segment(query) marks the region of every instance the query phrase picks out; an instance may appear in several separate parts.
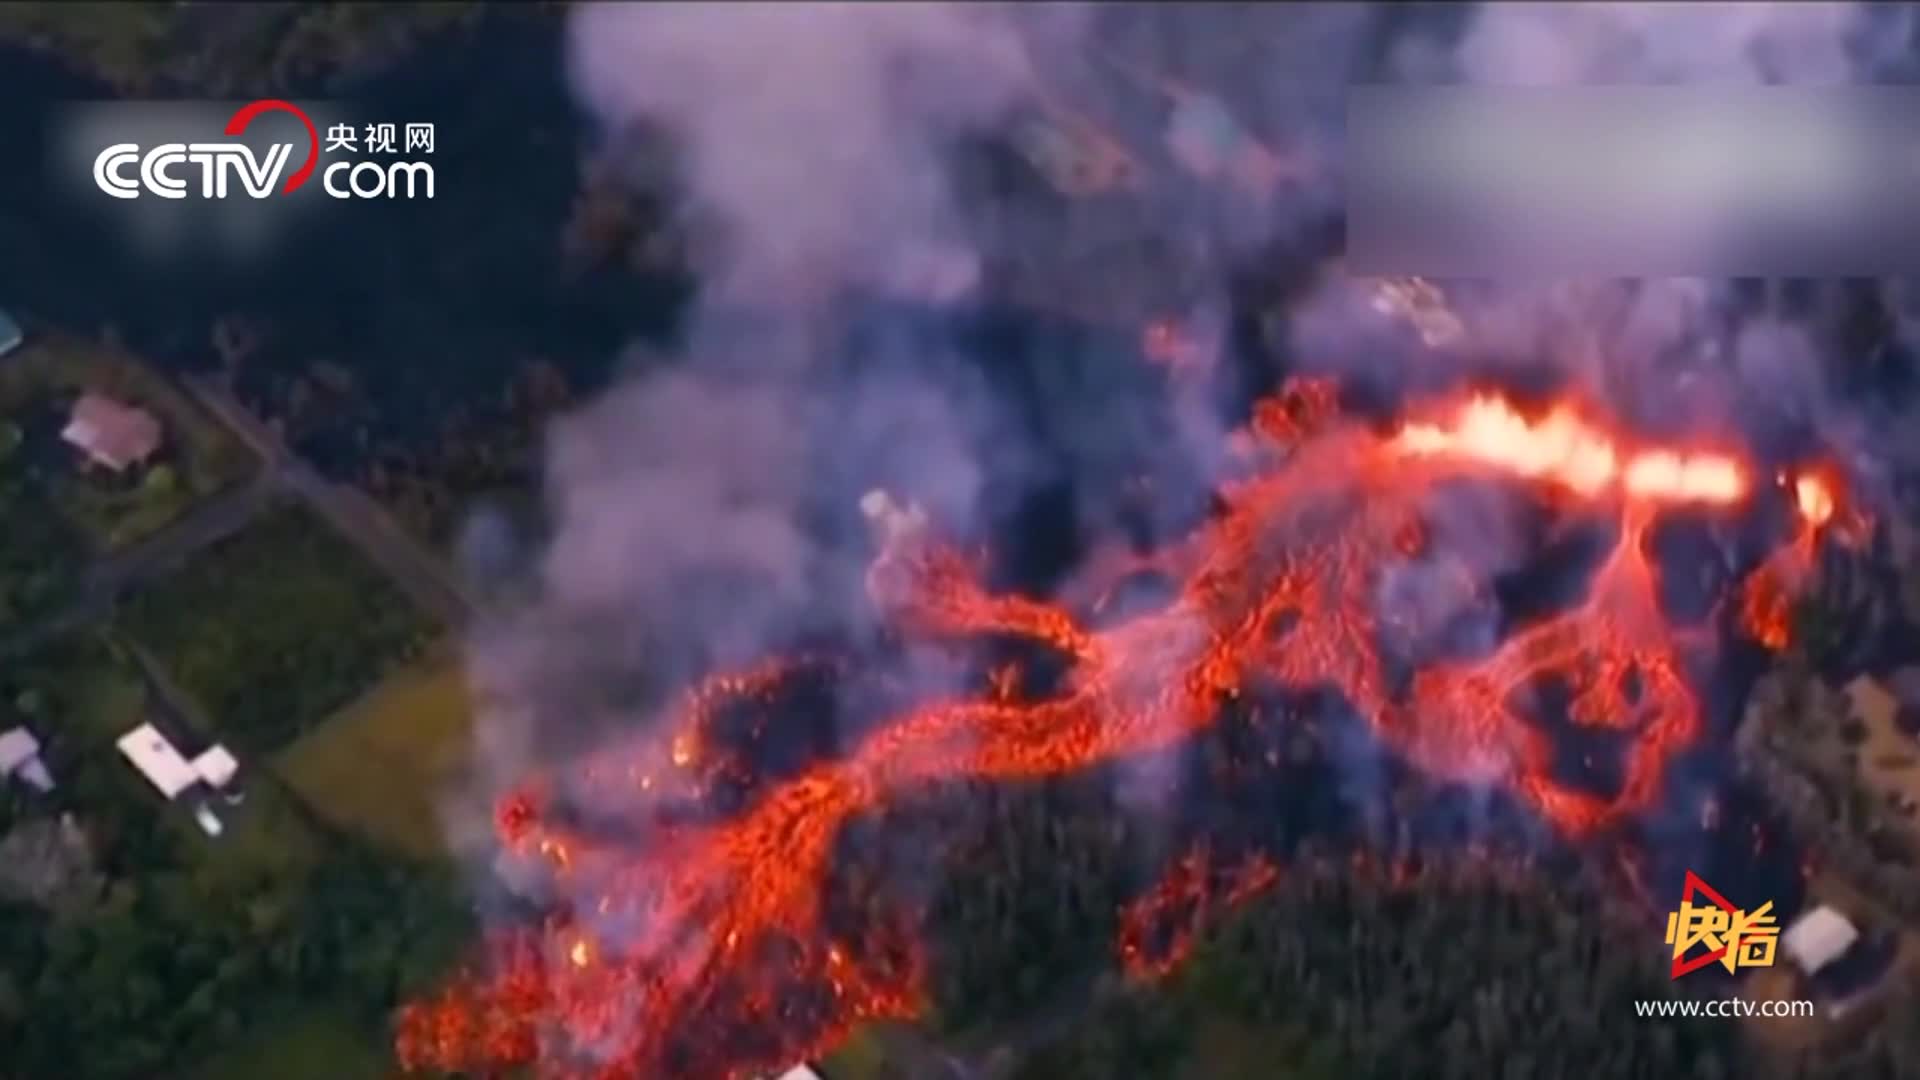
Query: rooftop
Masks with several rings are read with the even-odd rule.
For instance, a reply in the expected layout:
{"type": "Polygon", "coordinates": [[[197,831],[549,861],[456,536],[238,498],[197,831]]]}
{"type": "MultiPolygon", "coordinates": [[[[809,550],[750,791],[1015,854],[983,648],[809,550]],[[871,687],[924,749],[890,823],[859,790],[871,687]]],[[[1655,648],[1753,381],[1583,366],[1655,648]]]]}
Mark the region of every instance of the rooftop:
{"type": "Polygon", "coordinates": [[[0,781],[17,775],[29,785],[41,791],[51,791],[54,785],[52,778],[40,756],[40,745],[36,737],[25,727],[14,727],[0,734],[0,781]]]}
{"type": "Polygon", "coordinates": [[[124,756],[170,801],[202,780],[202,776],[168,739],[150,723],[143,723],[119,738],[117,745],[124,756]]]}
{"type": "Polygon", "coordinates": [[[62,438],[87,454],[91,460],[115,472],[122,471],[145,460],[159,448],[162,435],[160,421],[143,409],[122,404],[102,394],[87,392],[76,401],[70,421],[62,432],[62,438]]]}
{"type": "Polygon", "coordinates": [[[1781,944],[1790,957],[1808,974],[1812,975],[1844,954],[1859,938],[1859,932],[1850,920],[1830,906],[1822,905],[1795,921],[1782,935],[1781,944]]]}
{"type": "Polygon", "coordinates": [[[215,744],[194,758],[191,765],[196,774],[211,787],[217,789],[224,788],[238,771],[238,762],[223,745],[215,744]]]}
{"type": "Polygon", "coordinates": [[[40,748],[38,741],[30,731],[23,727],[15,727],[0,733],[0,775],[8,775],[24,762],[37,756],[40,748]]]}

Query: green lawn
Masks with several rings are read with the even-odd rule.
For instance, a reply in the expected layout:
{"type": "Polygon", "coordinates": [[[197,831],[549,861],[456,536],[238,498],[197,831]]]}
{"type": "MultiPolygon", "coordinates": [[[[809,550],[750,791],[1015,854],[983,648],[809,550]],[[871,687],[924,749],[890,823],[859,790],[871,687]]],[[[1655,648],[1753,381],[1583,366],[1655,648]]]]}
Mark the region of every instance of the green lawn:
{"type": "Polygon", "coordinates": [[[0,417],[0,520],[6,523],[0,527],[0,638],[28,628],[39,620],[54,614],[76,597],[85,560],[85,544],[68,522],[58,515],[20,453],[9,452],[8,445],[17,429],[0,417]]]}
{"type": "Polygon", "coordinates": [[[60,513],[86,535],[95,549],[111,552],[154,534],[184,515],[197,499],[182,483],[172,465],[162,463],[147,467],[136,482],[126,482],[76,470],[54,489],[60,513]]]}
{"type": "Polygon", "coordinates": [[[422,653],[432,625],[384,576],[303,507],[274,509],[238,534],[199,552],[185,567],[132,595],[116,618],[117,628],[145,648],[203,709],[220,736],[245,756],[273,754],[362,694],[392,670],[422,653]]]}
{"type": "Polygon", "coordinates": [[[198,500],[231,488],[251,475],[258,464],[244,446],[185,393],[138,358],[108,345],[69,335],[41,332],[0,364],[0,415],[21,423],[36,415],[56,429],[61,419],[41,411],[64,409],[84,391],[95,391],[148,410],[161,421],[164,433],[160,456],[140,476],[125,481],[84,472],[76,459],[70,467],[44,470],[40,481],[54,507],[99,550],[112,550],[146,538],[179,517],[198,500]]]}
{"type": "Polygon", "coordinates": [[[275,757],[276,769],[290,787],[321,816],[336,825],[358,831],[390,850],[417,857],[438,857],[447,851],[437,801],[458,777],[468,758],[473,708],[462,667],[451,656],[436,656],[395,672],[362,697],[299,739],[275,757]]]}
{"type": "Polygon", "coordinates": [[[113,741],[139,721],[145,692],[136,668],[120,653],[97,635],[81,632],[56,640],[0,666],[0,711],[27,723],[46,743],[70,747],[76,753],[101,749],[113,750],[113,741]]]}

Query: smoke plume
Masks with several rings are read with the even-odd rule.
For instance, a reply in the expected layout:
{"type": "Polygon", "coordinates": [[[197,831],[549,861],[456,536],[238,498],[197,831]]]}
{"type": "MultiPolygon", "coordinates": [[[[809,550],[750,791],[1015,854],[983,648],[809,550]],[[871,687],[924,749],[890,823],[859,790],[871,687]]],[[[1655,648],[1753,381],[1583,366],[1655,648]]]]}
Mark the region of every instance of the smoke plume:
{"type": "Polygon", "coordinates": [[[955,273],[971,273],[942,173],[941,147],[953,135],[993,120],[1032,85],[1028,57],[1008,15],[999,8],[936,3],[885,5],[756,3],[718,6],[672,3],[656,5],[587,5],[575,12],[571,66],[581,99],[613,129],[642,120],[665,128],[681,145],[687,182],[701,210],[716,217],[727,234],[727,255],[704,267],[708,288],[730,298],[782,302],[798,291],[828,290],[855,280],[892,280],[915,274],[936,249],[962,263],[955,273]]]}
{"type": "Polygon", "coordinates": [[[887,486],[964,526],[979,494],[978,445],[991,444],[997,419],[939,339],[880,343],[878,359],[853,373],[839,361],[852,333],[844,300],[855,291],[939,303],[966,296],[981,270],[947,183],[950,148],[1034,93],[1029,41],[1070,38],[1076,26],[1070,10],[1016,20],[1011,9],[954,4],[582,5],[572,14],[568,70],[612,160],[637,137],[670,140],[686,217],[703,238],[696,255],[701,292],[681,344],[670,356],[635,355],[617,386],[548,432],[545,489],[551,533],[540,561],[536,599],[490,618],[472,633],[470,667],[486,712],[480,755],[492,785],[524,769],[535,745],[566,747],[565,729],[639,723],[658,693],[718,664],[737,663],[813,631],[851,629],[865,616],[858,585],[871,548],[856,507],[868,487],[887,486]]]}

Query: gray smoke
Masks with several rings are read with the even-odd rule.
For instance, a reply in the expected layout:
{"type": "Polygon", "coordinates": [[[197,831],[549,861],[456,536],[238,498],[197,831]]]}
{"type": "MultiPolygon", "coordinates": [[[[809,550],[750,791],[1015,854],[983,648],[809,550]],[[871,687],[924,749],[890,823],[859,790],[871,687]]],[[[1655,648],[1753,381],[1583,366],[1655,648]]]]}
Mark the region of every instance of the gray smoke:
{"type": "Polygon", "coordinates": [[[963,4],[666,4],[584,4],[572,14],[568,68],[578,96],[599,123],[610,161],[640,137],[670,140],[686,216],[695,226],[701,295],[674,355],[635,355],[615,388],[550,429],[544,487],[552,532],[538,566],[538,599],[493,617],[472,633],[470,666],[485,708],[481,752],[492,784],[507,780],[567,728],[639,724],[660,693],[707,669],[752,658],[811,629],[854,626],[866,616],[859,580],[872,551],[855,509],[862,492],[880,484],[919,501],[946,526],[967,527],[980,491],[974,450],[999,422],[939,340],[883,342],[874,361],[851,373],[841,361],[848,340],[845,297],[859,291],[940,304],[966,296],[980,281],[980,257],[947,183],[952,146],[1034,96],[1032,49],[1073,41],[1079,20],[1071,8],[1037,13],[963,4]]]}
{"type": "Polygon", "coordinates": [[[681,143],[687,181],[702,211],[715,216],[728,235],[726,256],[703,269],[728,298],[783,302],[800,289],[810,294],[860,280],[888,281],[920,273],[922,263],[959,264],[951,273],[973,273],[948,194],[940,152],[944,139],[994,119],[1032,87],[1029,57],[1009,13],[996,7],[938,3],[876,4],[583,5],[574,14],[571,67],[580,98],[613,128],[643,120],[663,127],[681,143]]]}

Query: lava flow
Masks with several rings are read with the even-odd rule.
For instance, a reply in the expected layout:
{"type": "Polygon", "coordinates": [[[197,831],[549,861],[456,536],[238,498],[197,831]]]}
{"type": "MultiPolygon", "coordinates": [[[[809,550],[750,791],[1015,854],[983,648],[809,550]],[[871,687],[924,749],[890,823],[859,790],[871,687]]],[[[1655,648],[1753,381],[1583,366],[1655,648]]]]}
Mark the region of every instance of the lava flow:
{"type": "MultiPolygon", "coordinates": [[[[472,975],[402,1012],[397,1050],[407,1066],[474,1072],[519,1065],[553,1077],[733,1076],[782,1067],[830,1048],[861,1019],[913,1014],[922,956],[907,928],[886,920],[837,936],[822,895],[841,824],[895,796],[946,778],[1018,779],[1052,776],[1172,745],[1213,724],[1228,701],[1254,691],[1335,689],[1392,752],[1440,782],[1498,785],[1566,835],[1584,834],[1645,808],[1658,796],[1667,760],[1701,732],[1700,707],[1683,674],[1682,644],[1659,610],[1657,570],[1646,550],[1649,528],[1666,507],[1735,508],[1753,496],[1747,468],[1737,456],[1709,449],[1634,446],[1568,405],[1532,417],[1493,395],[1434,402],[1388,433],[1339,414],[1332,386],[1307,382],[1261,404],[1240,444],[1254,450],[1250,474],[1223,487],[1223,511],[1184,541],[1121,569],[1163,572],[1178,590],[1162,608],[1096,628],[1069,606],[986,591],[972,563],[933,538],[922,522],[889,528],[867,584],[874,601],[904,635],[936,639],[1021,637],[1065,657],[1069,674],[1049,697],[1020,701],[1003,678],[978,695],[922,703],[878,726],[850,749],[759,788],[737,813],[677,816],[661,808],[693,799],[752,765],[709,748],[716,705],[764,693],[787,676],[780,665],[704,685],[660,731],[602,750],[566,774],[532,779],[501,806],[500,837],[510,856],[539,866],[557,914],[502,941],[472,975]],[[1429,662],[1403,674],[1385,659],[1381,583],[1386,569],[1436,559],[1425,512],[1443,485],[1501,480],[1548,494],[1556,511],[1618,521],[1617,538],[1579,604],[1515,629],[1480,657],[1429,662]],[[1552,734],[1531,712],[1529,689],[1551,679],[1570,689],[1569,722],[1616,735],[1625,747],[1618,790],[1600,795],[1557,778],[1552,734]],[[591,827],[571,810],[584,801],[625,828],[591,827]]],[[[1833,485],[1810,474],[1793,481],[1802,526],[1788,553],[1767,562],[1768,597],[1789,586],[1836,510],[1833,485]]],[[[1192,904],[1213,887],[1200,876],[1143,905],[1192,904]]],[[[1270,881],[1274,868],[1255,862],[1224,891],[1243,894],[1270,881]]],[[[1742,610],[1771,645],[1764,601],[1750,584],[1742,610]]],[[[1129,965],[1160,966],[1164,960],[1134,940],[1129,965]]]]}
{"type": "Polygon", "coordinates": [[[1198,929],[1213,905],[1236,906],[1278,881],[1279,871],[1265,856],[1255,855],[1224,876],[1203,849],[1197,849],[1180,858],[1156,886],[1122,911],[1120,940],[1117,949],[1125,972],[1136,978],[1161,978],[1177,968],[1189,955],[1198,929]]]}

